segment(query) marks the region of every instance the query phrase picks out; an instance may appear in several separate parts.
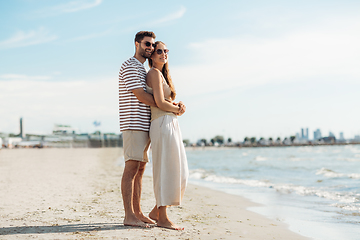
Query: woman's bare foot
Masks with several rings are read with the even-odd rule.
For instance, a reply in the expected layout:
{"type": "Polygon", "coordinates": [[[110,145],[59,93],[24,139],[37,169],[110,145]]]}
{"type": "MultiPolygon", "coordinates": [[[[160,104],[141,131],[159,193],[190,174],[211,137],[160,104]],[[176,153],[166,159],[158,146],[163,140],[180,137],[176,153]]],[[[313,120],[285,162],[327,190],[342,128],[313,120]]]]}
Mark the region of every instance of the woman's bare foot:
{"type": "Polygon", "coordinates": [[[156,205],[149,214],[149,218],[157,222],[159,218],[159,211],[156,205]]]}
{"type": "MultiPolygon", "coordinates": [[[[157,226],[160,227],[169,229],[174,230],[184,230],[184,228],[178,226],[169,220],[168,216],[167,215],[167,206],[160,206],[159,208],[155,208],[158,210],[158,217],[157,226]]],[[[155,212],[153,208],[153,211],[155,212]]],[[[156,205],[155,207],[157,207],[156,205]]]]}
{"type": "Polygon", "coordinates": [[[184,230],[184,228],[182,227],[180,227],[173,223],[168,219],[167,220],[162,222],[158,221],[157,223],[157,227],[168,228],[166,229],[177,230],[184,230]]]}

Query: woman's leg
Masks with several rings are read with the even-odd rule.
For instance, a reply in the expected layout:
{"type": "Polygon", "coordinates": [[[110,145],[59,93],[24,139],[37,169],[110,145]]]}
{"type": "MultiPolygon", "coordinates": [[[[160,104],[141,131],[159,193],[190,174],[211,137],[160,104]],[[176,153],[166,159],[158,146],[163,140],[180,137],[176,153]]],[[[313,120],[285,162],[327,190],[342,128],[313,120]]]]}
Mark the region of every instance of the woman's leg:
{"type": "Polygon", "coordinates": [[[149,218],[157,222],[159,218],[159,211],[157,205],[155,205],[151,212],[149,214],[149,218]]]}
{"type": "Polygon", "coordinates": [[[166,228],[176,230],[184,230],[184,228],[178,226],[169,220],[168,216],[167,215],[167,206],[161,206],[158,208],[159,214],[159,218],[157,224],[157,226],[166,228]]]}

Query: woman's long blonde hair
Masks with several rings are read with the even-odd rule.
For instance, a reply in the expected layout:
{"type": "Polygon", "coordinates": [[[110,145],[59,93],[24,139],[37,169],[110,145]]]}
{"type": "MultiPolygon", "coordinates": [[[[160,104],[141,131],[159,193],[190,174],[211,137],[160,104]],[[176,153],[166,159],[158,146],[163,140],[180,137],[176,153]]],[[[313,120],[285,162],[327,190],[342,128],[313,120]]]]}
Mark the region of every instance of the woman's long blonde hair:
{"type": "MultiPolygon", "coordinates": [[[[170,75],[168,64],[168,62],[166,62],[163,67],[161,71],[166,81],[170,88],[171,92],[170,96],[172,100],[174,100],[176,96],[176,93],[174,85],[172,81],[172,79],[170,75]]],[[[151,58],[149,58],[148,61],[150,68],[153,67],[153,62],[151,58]]],[[[156,50],[157,45],[161,43],[161,44],[166,45],[166,44],[160,41],[156,41],[155,44],[155,48],[156,50]]],[[[155,50],[154,50],[153,54],[155,54],[155,50]]]]}

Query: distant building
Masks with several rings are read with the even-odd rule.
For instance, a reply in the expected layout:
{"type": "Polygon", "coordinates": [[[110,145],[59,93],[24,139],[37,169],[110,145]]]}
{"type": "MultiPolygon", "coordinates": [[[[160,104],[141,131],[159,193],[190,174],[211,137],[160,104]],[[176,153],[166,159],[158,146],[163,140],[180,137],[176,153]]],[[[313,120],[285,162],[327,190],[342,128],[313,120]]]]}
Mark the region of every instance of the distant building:
{"type": "Polygon", "coordinates": [[[77,129],[70,127],[72,126],[66,125],[61,125],[55,124],[53,130],[53,134],[58,135],[71,135],[76,133],[77,129]]]}
{"type": "Polygon", "coordinates": [[[203,139],[201,139],[197,141],[196,145],[199,146],[205,146],[206,144],[203,139]]]}
{"type": "Polygon", "coordinates": [[[309,130],[310,129],[306,128],[306,140],[309,140],[309,130]]]}
{"type": "Polygon", "coordinates": [[[258,144],[263,145],[269,145],[270,144],[269,140],[262,138],[258,141],[258,144]]]}
{"type": "Polygon", "coordinates": [[[4,142],[6,147],[11,149],[12,148],[17,147],[20,142],[22,142],[22,138],[18,137],[8,137],[3,140],[5,140],[4,142]]]}
{"type": "Polygon", "coordinates": [[[330,137],[325,137],[320,139],[325,143],[335,143],[336,142],[336,138],[333,136],[328,136],[330,137]]]}
{"type": "Polygon", "coordinates": [[[335,136],[330,130],[329,135],[329,137],[335,137],[335,136]]]}
{"type": "Polygon", "coordinates": [[[309,130],[307,127],[306,129],[302,128],[301,129],[301,139],[304,140],[309,140],[309,130]]]}
{"type": "Polygon", "coordinates": [[[322,137],[320,129],[316,129],[318,130],[314,131],[314,140],[318,140],[322,138],[322,137]]]}
{"type": "Polygon", "coordinates": [[[291,138],[285,138],[282,143],[285,145],[291,145],[292,143],[290,139],[291,138]]]}
{"type": "Polygon", "coordinates": [[[25,136],[25,134],[23,124],[23,118],[20,118],[20,130],[19,137],[24,138],[25,136]]]}
{"type": "Polygon", "coordinates": [[[341,131],[339,135],[339,140],[342,141],[344,141],[345,140],[344,135],[343,131],[342,133],[341,131]]]}

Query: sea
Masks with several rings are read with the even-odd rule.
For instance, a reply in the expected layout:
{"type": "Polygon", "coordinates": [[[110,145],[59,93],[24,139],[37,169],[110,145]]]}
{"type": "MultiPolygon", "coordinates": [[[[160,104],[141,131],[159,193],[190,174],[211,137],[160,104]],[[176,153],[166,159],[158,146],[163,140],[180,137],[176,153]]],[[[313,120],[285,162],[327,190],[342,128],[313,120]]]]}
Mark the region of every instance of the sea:
{"type": "MultiPolygon", "coordinates": [[[[189,182],[198,185],[244,197],[259,205],[247,209],[277,221],[285,222],[291,231],[316,240],[360,240],[360,145],[349,145],[333,146],[301,146],[245,148],[205,147],[187,148],[186,150],[190,173],[189,182]]],[[[151,163],[147,171],[151,175],[151,163]]]]}

